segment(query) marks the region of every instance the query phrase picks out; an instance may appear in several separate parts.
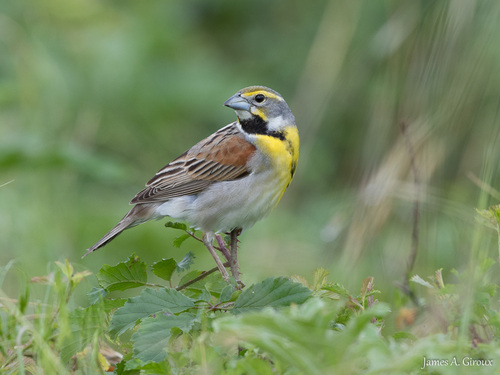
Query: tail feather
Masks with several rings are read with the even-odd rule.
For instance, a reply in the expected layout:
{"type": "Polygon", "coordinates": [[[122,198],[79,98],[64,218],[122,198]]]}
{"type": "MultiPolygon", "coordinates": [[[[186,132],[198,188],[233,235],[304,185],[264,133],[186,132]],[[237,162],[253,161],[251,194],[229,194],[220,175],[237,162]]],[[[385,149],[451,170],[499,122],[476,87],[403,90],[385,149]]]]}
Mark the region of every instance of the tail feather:
{"type": "Polygon", "coordinates": [[[124,223],[125,218],[121,221],[95,244],[91,247],[87,249],[86,253],[82,256],[82,260],[84,258],[92,252],[106,245],[126,229],[130,227],[129,223],[125,222],[124,223]]]}
{"type": "Polygon", "coordinates": [[[91,253],[107,244],[115,238],[126,229],[130,228],[145,222],[153,218],[154,211],[155,205],[142,204],[144,205],[135,205],[120,222],[96,243],[92,247],[88,248],[86,252],[82,257],[82,259],[91,253]]]}

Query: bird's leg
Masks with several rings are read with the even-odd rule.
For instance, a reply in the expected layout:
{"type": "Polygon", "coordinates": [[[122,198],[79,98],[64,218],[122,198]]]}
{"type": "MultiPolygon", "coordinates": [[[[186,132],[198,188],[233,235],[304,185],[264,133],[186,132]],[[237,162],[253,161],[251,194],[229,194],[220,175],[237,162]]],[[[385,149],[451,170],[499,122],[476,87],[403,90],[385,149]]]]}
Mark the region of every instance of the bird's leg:
{"type": "Polygon", "coordinates": [[[217,234],[215,234],[215,237],[221,251],[228,261],[230,261],[231,257],[230,253],[229,252],[226,247],[226,245],[221,235],[217,234]]]}
{"type": "Polygon", "coordinates": [[[210,232],[203,234],[203,241],[205,245],[211,254],[215,261],[220,272],[222,276],[226,282],[229,282],[229,275],[223,264],[215,251],[215,250],[213,246],[214,234],[210,232]]]}
{"type": "Polygon", "coordinates": [[[231,269],[231,272],[238,284],[240,289],[246,286],[239,278],[240,273],[239,270],[239,266],[237,257],[238,237],[241,233],[241,228],[236,228],[231,231],[230,236],[231,240],[230,247],[230,257],[229,261],[231,269]]]}

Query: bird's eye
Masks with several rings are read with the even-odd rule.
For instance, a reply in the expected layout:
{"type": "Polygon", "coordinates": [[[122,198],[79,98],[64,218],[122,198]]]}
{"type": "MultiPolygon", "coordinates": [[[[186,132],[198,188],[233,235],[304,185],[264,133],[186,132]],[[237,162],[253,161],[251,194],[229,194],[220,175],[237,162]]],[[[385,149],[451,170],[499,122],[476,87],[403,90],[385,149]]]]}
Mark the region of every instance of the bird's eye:
{"type": "Polygon", "coordinates": [[[262,94],[257,94],[255,97],[255,101],[258,103],[262,103],[267,98],[262,94]]]}

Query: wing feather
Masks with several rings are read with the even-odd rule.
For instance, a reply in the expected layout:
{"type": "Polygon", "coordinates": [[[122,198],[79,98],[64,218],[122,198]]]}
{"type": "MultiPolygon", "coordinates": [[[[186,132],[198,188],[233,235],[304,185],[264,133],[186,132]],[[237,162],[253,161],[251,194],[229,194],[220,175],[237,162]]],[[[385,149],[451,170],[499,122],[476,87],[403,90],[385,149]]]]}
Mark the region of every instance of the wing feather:
{"type": "Polygon", "coordinates": [[[131,204],[155,202],[163,202],[176,197],[198,194],[212,184],[216,182],[236,180],[251,173],[248,162],[253,155],[256,149],[254,145],[247,141],[237,128],[233,122],[200,142],[156,173],[154,177],[148,181],[145,188],[132,199],[131,204]]]}

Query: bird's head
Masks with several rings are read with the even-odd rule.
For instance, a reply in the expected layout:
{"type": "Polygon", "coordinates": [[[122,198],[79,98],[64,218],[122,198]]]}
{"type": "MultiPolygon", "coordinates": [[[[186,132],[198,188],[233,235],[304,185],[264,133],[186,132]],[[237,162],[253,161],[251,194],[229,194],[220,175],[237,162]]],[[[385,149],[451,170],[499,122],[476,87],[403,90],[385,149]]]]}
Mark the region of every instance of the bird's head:
{"type": "Polygon", "coordinates": [[[235,110],[239,123],[244,131],[250,134],[269,134],[278,133],[283,131],[288,127],[295,126],[295,119],[289,107],[281,95],[272,89],[262,86],[251,86],[241,90],[227,100],[224,105],[235,110]]]}

